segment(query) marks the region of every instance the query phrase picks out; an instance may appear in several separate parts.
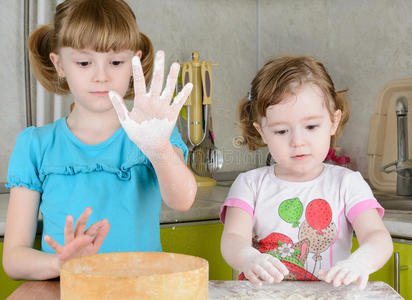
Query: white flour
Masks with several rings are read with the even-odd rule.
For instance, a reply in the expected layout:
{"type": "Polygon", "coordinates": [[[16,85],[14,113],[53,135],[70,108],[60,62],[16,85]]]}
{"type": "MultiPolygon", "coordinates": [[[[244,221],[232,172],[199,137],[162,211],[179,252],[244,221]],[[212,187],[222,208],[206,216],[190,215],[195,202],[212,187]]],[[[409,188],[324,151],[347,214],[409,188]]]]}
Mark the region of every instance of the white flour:
{"type": "Polygon", "coordinates": [[[340,299],[357,300],[365,299],[370,300],[385,299],[402,299],[390,286],[382,282],[369,282],[365,290],[359,290],[356,285],[343,286],[336,288],[333,285],[323,282],[284,281],[278,284],[263,283],[260,287],[255,286],[247,281],[211,281],[209,284],[209,300],[220,300],[232,299],[243,300],[265,300],[276,299],[297,300],[301,299],[312,300],[336,300],[340,299]]]}
{"type": "Polygon", "coordinates": [[[138,123],[128,118],[126,118],[122,123],[128,135],[135,143],[143,148],[148,145],[151,148],[155,148],[158,146],[158,142],[163,142],[169,139],[173,123],[166,118],[160,120],[155,118],[138,123]]]}

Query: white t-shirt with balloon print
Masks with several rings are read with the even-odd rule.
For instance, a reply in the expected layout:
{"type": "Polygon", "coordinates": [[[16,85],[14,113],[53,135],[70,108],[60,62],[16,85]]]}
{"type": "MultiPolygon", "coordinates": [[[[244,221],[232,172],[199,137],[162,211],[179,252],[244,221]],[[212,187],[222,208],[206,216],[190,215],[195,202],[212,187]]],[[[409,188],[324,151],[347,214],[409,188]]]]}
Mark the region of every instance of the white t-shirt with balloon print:
{"type": "Polygon", "coordinates": [[[224,223],[226,207],[231,206],[242,208],[253,217],[253,246],[261,252],[270,254],[281,260],[288,268],[290,272],[286,279],[293,280],[317,280],[319,269],[327,270],[341,260],[347,259],[350,254],[353,234],[352,224],[358,214],[368,209],[377,209],[382,218],[384,210],[374,197],[369,186],[359,173],[339,166],[326,164],[323,172],[316,178],[310,181],[302,182],[289,182],[277,178],[274,173],[274,166],[263,167],[240,174],[234,182],[224,203],[221,210],[221,219],[224,223]]]}

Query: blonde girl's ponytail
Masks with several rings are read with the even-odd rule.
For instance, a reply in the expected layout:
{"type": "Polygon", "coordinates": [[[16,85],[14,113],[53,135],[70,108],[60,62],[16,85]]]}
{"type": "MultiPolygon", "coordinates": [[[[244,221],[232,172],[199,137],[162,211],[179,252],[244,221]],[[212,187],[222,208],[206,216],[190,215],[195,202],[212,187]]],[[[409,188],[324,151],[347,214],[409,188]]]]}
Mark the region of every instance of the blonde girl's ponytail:
{"type": "Polygon", "coordinates": [[[30,34],[28,41],[28,46],[30,66],[36,77],[46,90],[61,95],[69,94],[69,88],[67,82],[63,79],[59,77],[54,66],[49,57],[49,54],[54,51],[55,43],[55,34],[53,25],[49,24],[47,25],[43,25],[39,27],[30,34]]]}
{"type": "Polygon", "coordinates": [[[146,86],[150,81],[153,69],[154,53],[153,46],[150,39],[144,34],[140,31],[140,48],[142,52],[142,67],[145,78],[146,86]]]}

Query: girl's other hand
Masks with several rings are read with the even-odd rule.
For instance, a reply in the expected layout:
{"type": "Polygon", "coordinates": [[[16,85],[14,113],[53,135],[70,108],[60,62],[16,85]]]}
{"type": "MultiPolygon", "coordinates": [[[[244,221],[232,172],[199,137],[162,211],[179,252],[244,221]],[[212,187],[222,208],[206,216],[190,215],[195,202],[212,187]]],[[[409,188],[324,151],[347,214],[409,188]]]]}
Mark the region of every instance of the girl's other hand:
{"type": "Polygon", "coordinates": [[[162,92],[162,88],[164,73],[164,52],[159,50],[156,54],[154,69],[151,83],[150,92],[146,91],[145,79],[139,58],[136,55],[132,60],[135,96],[133,109],[129,112],[126,107],[122,98],[119,94],[114,91],[109,91],[109,97],[118,115],[121,124],[129,137],[147,156],[161,152],[167,144],[168,145],[170,136],[175,124],[180,110],[192,90],[192,84],[188,82],[171,103],[180,67],[179,63],[172,63],[164,90],[162,92]]]}
{"type": "Polygon", "coordinates": [[[73,217],[69,214],[66,219],[64,236],[65,240],[64,247],[57,243],[54,239],[47,235],[43,238],[49,246],[54,249],[58,257],[60,266],[67,260],[77,257],[95,254],[98,252],[102,244],[110,229],[110,223],[106,220],[102,220],[93,224],[85,231],[86,224],[92,212],[92,210],[89,206],[80,216],[76,222],[75,230],[73,232],[73,217]]]}
{"type": "Polygon", "coordinates": [[[256,285],[260,285],[263,283],[260,281],[266,281],[271,283],[275,282],[278,283],[282,281],[283,279],[289,272],[285,265],[280,261],[276,258],[268,254],[258,253],[250,256],[245,260],[244,265],[241,271],[242,271],[247,279],[256,285]]]}
{"type": "Polygon", "coordinates": [[[328,271],[319,270],[319,277],[329,283],[333,282],[334,287],[338,287],[342,284],[348,285],[354,282],[358,285],[359,289],[362,290],[366,287],[368,281],[369,275],[374,271],[360,261],[350,258],[339,262],[328,271]]]}

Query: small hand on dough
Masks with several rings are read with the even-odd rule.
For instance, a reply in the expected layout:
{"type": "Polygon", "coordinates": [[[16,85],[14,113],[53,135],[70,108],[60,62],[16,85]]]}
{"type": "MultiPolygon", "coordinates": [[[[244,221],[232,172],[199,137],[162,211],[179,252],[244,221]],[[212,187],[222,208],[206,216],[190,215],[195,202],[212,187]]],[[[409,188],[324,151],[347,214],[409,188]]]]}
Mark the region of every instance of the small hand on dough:
{"type": "Polygon", "coordinates": [[[280,282],[289,272],[285,265],[280,261],[276,258],[268,254],[258,253],[248,256],[243,265],[242,270],[246,278],[253,283],[257,285],[262,285],[261,281],[274,282],[280,282]]]}
{"type": "Polygon", "coordinates": [[[158,153],[169,142],[170,136],[177,119],[180,110],[190,93],[193,87],[191,83],[186,84],[184,87],[174,99],[173,104],[171,101],[179,72],[180,64],[172,63],[163,93],[162,88],[164,73],[164,52],[159,50],[156,54],[155,62],[150,91],[146,93],[146,86],[143,72],[139,58],[135,55],[132,60],[135,96],[133,109],[129,112],[126,107],[122,98],[119,94],[114,91],[109,91],[109,97],[118,115],[121,124],[129,137],[143,152],[147,156],[158,153]]]}
{"type": "Polygon", "coordinates": [[[336,265],[327,271],[321,270],[319,272],[319,277],[329,283],[332,282],[335,287],[339,287],[342,283],[346,285],[355,282],[358,286],[360,290],[365,289],[370,274],[377,271],[364,263],[366,257],[370,258],[374,255],[372,250],[371,252],[368,246],[362,246],[352,254],[348,259],[341,261],[337,262],[336,265]]]}

